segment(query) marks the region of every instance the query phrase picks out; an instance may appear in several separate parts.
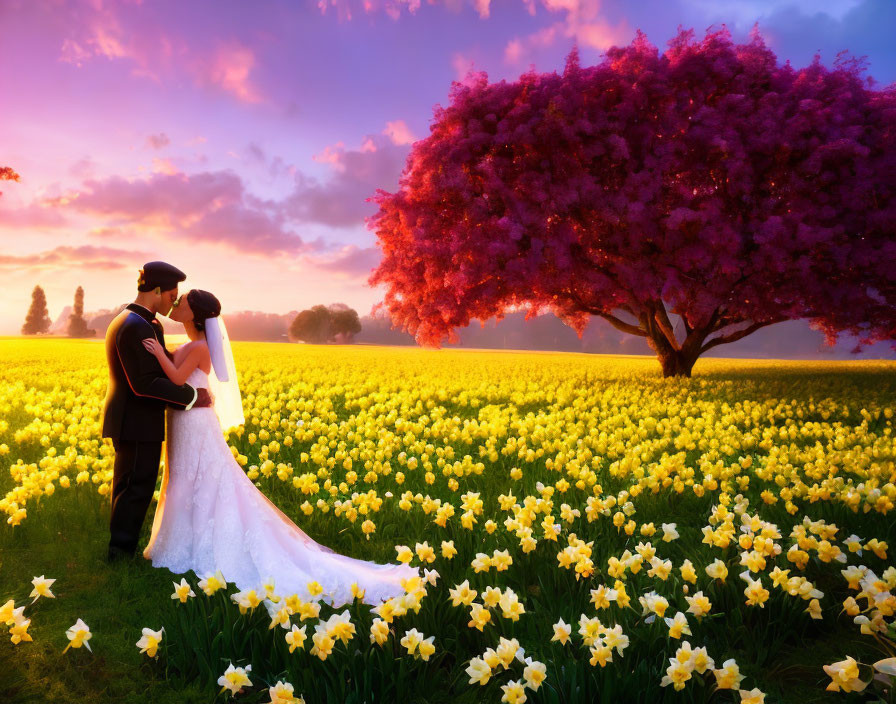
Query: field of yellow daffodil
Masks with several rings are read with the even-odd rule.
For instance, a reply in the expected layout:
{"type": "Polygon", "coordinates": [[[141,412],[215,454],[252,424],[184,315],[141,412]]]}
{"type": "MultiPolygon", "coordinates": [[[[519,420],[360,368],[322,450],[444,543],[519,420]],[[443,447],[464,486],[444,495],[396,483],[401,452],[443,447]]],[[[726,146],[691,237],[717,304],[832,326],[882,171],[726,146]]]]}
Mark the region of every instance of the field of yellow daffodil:
{"type": "Polygon", "coordinates": [[[372,607],[359,589],[353,603],[335,609],[326,599],[329,585],[312,581],[306,594],[281,594],[273,581],[239,593],[222,575],[174,575],[141,559],[115,566],[104,563],[114,450],[98,436],[107,375],[101,343],[93,341],[0,339],[0,628],[0,697],[3,701],[488,702],[755,702],[896,701],[896,566],[895,364],[891,362],[796,362],[700,359],[692,379],[663,379],[654,359],[572,354],[235,343],[247,424],[228,433],[228,443],[249,477],[314,539],[352,557],[420,566],[422,578],[406,581],[404,595],[372,607]]]}

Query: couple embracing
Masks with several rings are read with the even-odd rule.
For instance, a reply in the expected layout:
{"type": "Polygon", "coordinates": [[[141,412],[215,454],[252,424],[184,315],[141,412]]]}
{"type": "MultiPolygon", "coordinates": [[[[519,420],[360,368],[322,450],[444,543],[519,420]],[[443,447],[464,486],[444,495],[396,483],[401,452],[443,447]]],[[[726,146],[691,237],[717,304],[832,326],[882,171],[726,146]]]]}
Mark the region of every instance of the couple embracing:
{"type": "Polygon", "coordinates": [[[331,604],[337,606],[353,601],[352,582],[365,590],[365,601],[374,604],[405,592],[399,582],[420,572],[406,564],[379,564],[342,555],[314,541],[258,489],[235,460],[222,431],[245,422],[235,367],[219,300],[207,291],[192,289],[179,297],[178,285],[187,278],[182,271],[164,262],[149,262],[140,272],[137,297],[111,322],[105,338],[110,377],[104,410],[103,437],[111,438],[115,451],[108,558],[112,562],[136,556],[139,535],[155,489],[164,439],[166,450],[163,477],[149,541],[142,554],[156,567],[165,567],[176,573],[221,574],[241,590],[257,589],[273,578],[278,592],[309,598],[307,584],[315,580],[323,586],[331,604]],[[165,347],[163,329],[155,314],[163,314],[182,324],[190,340],[171,354],[165,347]]]}

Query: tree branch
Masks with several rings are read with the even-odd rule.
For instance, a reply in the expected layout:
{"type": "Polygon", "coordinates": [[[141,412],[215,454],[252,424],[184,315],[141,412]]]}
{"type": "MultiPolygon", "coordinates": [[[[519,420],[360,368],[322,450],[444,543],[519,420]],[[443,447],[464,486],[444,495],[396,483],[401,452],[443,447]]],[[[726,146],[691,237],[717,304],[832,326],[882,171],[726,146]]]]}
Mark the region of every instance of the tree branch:
{"type": "Polygon", "coordinates": [[[654,320],[669,342],[673,349],[677,351],[681,349],[681,346],[675,337],[671,322],[668,317],[667,311],[661,299],[658,299],[656,306],[650,308],[654,320]]]}
{"type": "MultiPolygon", "coordinates": [[[[727,311],[720,312],[722,305],[716,308],[713,324],[710,325],[710,333],[720,330],[729,325],[736,324],[742,322],[746,322],[746,318],[737,320],[728,316],[727,311]]],[[[729,293],[729,301],[734,292],[735,288],[741,283],[747,280],[749,275],[744,273],[735,281],[731,283],[729,293]]]]}
{"type": "Polygon", "coordinates": [[[718,306],[713,312],[709,320],[703,329],[704,331],[704,337],[707,336],[732,324],[736,324],[739,322],[746,322],[743,320],[739,320],[728,319],[726,313],[721,311],[721,306],[718,306]]]}
{"type": "MultiPolygon", "coordinates": [[[[627,323],[609,313],[593,308],[585,303],[575,290],[567,290],[567,295],[575,301],[583,311],[596,316],[602,317],[619,330],[625,332],[635,335],[647,337],[648,333],[638,326],[627,323]]],[[[635,316],[628,305],[623,304],[617,307],[635,316]]]]}
{"type": "Polygon", "coordinates": [[[721,344],[725,344],[736,341],[750,334],[763,327],[787,320],[786,316],[763,322],[757,322],[742,330],[737,331],[725,336],[721,336],[714,338],[702,346],[699,353],[701,355],[713,347],[721,344]]]}
{"type": "Polygon", "coordinates": [[[628,333],[639,336],[647,337],[648,333],[638,326],[627,323],[610,314],[595,310],[594,309],[585,311],[593,315],[601,317],[608,321],[612,325],[619,330],[628,333]]]}

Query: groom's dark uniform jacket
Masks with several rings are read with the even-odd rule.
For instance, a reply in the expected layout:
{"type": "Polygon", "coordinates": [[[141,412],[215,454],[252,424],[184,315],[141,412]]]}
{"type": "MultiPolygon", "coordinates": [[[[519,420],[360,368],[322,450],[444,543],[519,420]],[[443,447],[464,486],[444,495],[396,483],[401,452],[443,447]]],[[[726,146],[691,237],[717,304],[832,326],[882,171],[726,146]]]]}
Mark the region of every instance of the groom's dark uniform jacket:
{"type": "Polygon", "coordinates": [[[102,436],[125,441],[164,441],[165,405],[183,409],[192,401],[195,395],[193,387],[186,385],[176,385],[167,378],[159,362],[143,345],[142,340],[155,337],[164,348],[164,334],[161,325],[151,312],[136,304],[129,304],[111,323],[106,334],[106,351],[110,377],[105,403],[102,436]]]}
{"type": "Polygon", "coordinates": [[[184,409],[194,402],[198,392],[190,385],[176,385],[168,379],[157,359],[143,345],[142,340],[155,337],[164,348],[164,336],[161,324],[149,310],[137,304],[130,304],[110,323],[105,340],[110,377],[105,403],[102,436],[112,439],[115,449],[115,459],[111,498],[109,553],[132,554],[136,552],[140,531],[156,485],[162,442],[165,436],[165,407],[184,409]]]}

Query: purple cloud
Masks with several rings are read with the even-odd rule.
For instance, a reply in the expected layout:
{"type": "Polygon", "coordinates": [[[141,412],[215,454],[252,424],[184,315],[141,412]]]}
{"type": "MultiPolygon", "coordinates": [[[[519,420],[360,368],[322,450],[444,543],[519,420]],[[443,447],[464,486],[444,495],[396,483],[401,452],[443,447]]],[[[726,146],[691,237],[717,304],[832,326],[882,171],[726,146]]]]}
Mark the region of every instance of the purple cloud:
{"type": "Polygon", "coordinates": [[[162,149],[170,144],[170,138],[164,133],[148,135],[146,142],[152,149],[162,149]]]}
{"type": "Polygon", "coordinates": [[[378,265],[381,259],[381,251],[376,247],[360,248],[354,245],[346,245],[339,250],[335,256],[327,259],[315,257],[305,257],[307,261],[315,266],[349,278],[365,278],[378,265]]]}
{"type": "Polygon", "coordinates": [[[332,164],[333,175],[323,183],[298,171],[295,176],[295,191],[282,203],[285,216],[298,221],[318,223],[335,227],[347,228],[362,225],[365,217],[374,213],[377,206],[364,200],[373,195],[378,188],[395,191],[410,148],[404,131],[394,131],[390,134],[401,135],[399,142],[383,134],[366,136],[360,149],[346,150],[340,146],[327,148],[315,159],[332,164]]]}
{"type": "Polygon", "coordinates": [[[91,231],[97,236],[114,235],[122,225],[151,227],[164,237],[223,244],[241,251],[272,256],[282,253],[294,253],[319,249],[319,244],[303,242],[302,238],[286,227],[280,206],[276,202],[259,199],[248,193],[240,176],[230,170],[189,175],[182,173],[157,173],[143,180],[130,180],[117,176],[101,180],[91,179],[84,182],[84,187],[59,198],[45,199],[44,204],[58,208],[68,208],[102,218],[107,222],[91,231]]]}

